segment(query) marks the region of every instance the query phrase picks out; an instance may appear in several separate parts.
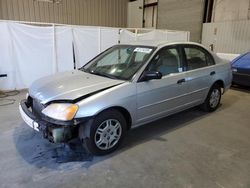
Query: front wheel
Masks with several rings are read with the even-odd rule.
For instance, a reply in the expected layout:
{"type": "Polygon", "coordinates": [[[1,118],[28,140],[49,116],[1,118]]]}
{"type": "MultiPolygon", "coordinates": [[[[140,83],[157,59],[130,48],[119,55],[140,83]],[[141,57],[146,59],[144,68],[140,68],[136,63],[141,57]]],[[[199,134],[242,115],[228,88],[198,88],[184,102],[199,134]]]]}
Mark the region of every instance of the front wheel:
{"type": "Polygon", "coordinates": [[[221,98],[221,88],[218,84],[214,84],[211,88],[205,101],[201,106],[201,107],[204,111],[211,112],[216,110],[219,106],[221,98]]]}
{"type": "MultiPolygon", "coordinates": [[[[108,154],[112,152],[117,149],[121,142],[126,131],[126,121],[124,117],[119,111],[111,109],[103,112],[97,116],[95,118],[90,128],[89,134],[86,138],[82,139],[83,145],[87,151],[95,155],[103,155],[108,154]]],[[[83,131],[87,131],[84,129],[80,130],[83,131]]]]}

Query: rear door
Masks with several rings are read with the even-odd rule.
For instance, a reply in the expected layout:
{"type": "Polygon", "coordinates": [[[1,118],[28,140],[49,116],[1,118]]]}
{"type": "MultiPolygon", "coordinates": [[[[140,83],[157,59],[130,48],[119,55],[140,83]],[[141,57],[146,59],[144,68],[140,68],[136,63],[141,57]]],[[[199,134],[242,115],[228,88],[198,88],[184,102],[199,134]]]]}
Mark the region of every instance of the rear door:
{"type": "Polygon", "coordinates": [[[214,81],[214,78],[216,74],[215,62],[211,54],[205,49],[199,46],[195,45],[183,45],[182,48],[184,55],[184,62],[185,68],[187,75],[186,81],[187,85],[188,100],[193,102],[191,104],[193,105],[202,103],[205,99],[210,88],[214,81]]]}
{"type": "Polygon", "coordinates": [[[186,106],[184,105],[189,102],[186,97],[187,87],[185,82],[186,72],[183,72],[183,65],[181,56],[181,52],[178,46],[172,46],[170,47],[166,47],[158,51],[149,64],[145,71],[157,71],[161,72],[163,76],[162,79],[138,82],[137,85],[137,124],[144,123],[167,115],[175,112],[186,106]]]}

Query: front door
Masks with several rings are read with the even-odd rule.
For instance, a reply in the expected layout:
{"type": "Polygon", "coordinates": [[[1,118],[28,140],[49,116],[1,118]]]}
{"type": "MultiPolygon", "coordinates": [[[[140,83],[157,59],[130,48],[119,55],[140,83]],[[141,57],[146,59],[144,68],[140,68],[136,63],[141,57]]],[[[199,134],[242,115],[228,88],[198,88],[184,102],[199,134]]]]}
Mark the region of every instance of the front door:
{"type": "Polygon", "coordinates": [[[166,47],[162,49],[154,56],[152,60],[149,64],[145,71],[157,71],[161,72],[163,76],[162,79],[138,82],[137,85],[137,124],[142,124],[167,115],[175,112],[185,107],[188,102],[186,99],[186,94],[187,86],[185,82],[186,74],[183,70],[183,66],[182,61],[180,54],[180,50],[175,46],[173,47],[166,47]]]}

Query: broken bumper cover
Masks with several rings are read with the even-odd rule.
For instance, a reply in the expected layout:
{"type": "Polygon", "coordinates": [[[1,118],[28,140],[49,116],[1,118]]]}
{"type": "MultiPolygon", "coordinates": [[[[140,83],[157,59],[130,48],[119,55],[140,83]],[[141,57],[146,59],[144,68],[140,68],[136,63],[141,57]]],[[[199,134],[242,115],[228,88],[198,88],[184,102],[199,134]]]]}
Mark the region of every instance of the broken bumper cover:
{"type": "Polygon", "coordinates": [[[29,111],[28,107],[26,105],[26,100],[22,100],[19,105],[19,110],[22,118],[25,122],[28,125],[32,128],[37,131],[39,131],[39,127],[38,129],[39,125],[37,121],[36,123],[36,119],[35,116],[31,113],[33,112],[29,111]]]}
{"type": "Polygon", "coordinates": [[[89,120],[91,118],[86,118],[74,119],[71,121],[61,121],[55,120],[45,116],[43,117],[38,117],[33,114],[30,108],[32,107],[29,104],[26,99],[25,99],[20,102],[19,109],[22,118],[25,122],[27,124],[34,130],[42,133],[44,138],[48,139],[51,142],[58,143],[62,142],[66,142],[78,136],[78,131],[79,125],[89,120]]]}

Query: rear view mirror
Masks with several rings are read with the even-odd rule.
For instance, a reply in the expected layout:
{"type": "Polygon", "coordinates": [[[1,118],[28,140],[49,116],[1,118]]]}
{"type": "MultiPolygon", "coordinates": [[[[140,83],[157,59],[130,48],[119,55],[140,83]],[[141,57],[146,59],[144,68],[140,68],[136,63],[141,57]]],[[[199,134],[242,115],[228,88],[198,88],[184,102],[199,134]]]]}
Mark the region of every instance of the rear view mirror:
{"type": "Polygon", "coordinates": [[[162,77],[162,76],[161,72],[155,71],[147,71],[143,73],[142,77],[142,81],[147,81],[155,79],[161,79],[162,77]]]}

